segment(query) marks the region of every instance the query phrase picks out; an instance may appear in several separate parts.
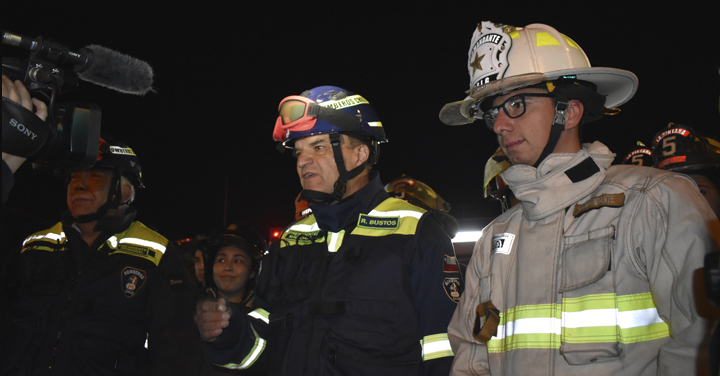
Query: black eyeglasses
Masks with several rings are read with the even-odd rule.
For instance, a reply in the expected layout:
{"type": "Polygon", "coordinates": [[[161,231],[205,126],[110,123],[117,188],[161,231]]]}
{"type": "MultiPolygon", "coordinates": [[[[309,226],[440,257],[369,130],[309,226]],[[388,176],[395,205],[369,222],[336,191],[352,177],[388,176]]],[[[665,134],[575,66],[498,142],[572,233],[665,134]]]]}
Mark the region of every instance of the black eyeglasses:
{"type": "Polygon", "coordinates": [[[510,118],[517,118],[523,115],[526,111],[525,97],[549,97],[554,98],[555,96],[549,93],[522,93],[508,98],[505,102],[498,106],[487,109],[483,114],[483,118],[487,126],[490,130],[494,130],[494,125],[500,110],[502,108],[506,115],[510,118]]]}

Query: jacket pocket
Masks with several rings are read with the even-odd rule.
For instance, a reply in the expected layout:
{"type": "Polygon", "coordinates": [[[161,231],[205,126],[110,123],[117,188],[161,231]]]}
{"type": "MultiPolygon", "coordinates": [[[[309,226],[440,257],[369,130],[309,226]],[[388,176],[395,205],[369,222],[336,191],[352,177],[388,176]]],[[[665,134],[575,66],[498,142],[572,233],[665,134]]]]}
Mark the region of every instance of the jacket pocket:
{"type": "Polygon", "coordinates": [[[290,246],[275,250],[268,255],[267,260],[263,260],[262,270],[260,274],[256,293],[264,297],[269,303],[298,302],[311,296],[316,283],[322,270],[319,266],[324,264],[324,256],[328,253],[320,243],[302,246],[290,246]]]}
{"type": "Polygon", "coordinates": [[[569,364],[578,365],[614,361],[621,355],[622,351],[614,276],[612,265],[613,259],[614,225],[579,235],[564,237],[565,248],[562,255],[562,266],[560,290],[562,294],[561,339],[560,352],[569,364]]]}
{"type": "Polygon", "coordinates": [[[325,356],[325,363],[322,367],[323,371],[320,375],[325,376],[345,375],[370,376],[386,375],[403,376],[418,375],[421,369],[422,355],[420,347],[406,349],[394,348],[378,349],[371,345],[371,338],[367,338],[368,346],[361,347],[350,345],[335,335],[331,330],[324,335],[320,350],[325,356]]]}

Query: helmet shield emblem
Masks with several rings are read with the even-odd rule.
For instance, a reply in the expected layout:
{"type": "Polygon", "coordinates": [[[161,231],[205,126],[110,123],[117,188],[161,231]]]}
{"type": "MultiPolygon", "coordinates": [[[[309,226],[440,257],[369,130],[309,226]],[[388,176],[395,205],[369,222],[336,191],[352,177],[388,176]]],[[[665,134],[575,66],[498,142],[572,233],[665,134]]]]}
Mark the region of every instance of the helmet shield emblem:
{"type": "Polygon", "coordinates": [[[470,48],[468,54],[468,69],[470,77],[470,88],[484,85],[503,77],[508,67],[508,54],[512,45],[512,40],[505,30],[488,21],[484,21],[477,27],[472,36],[470,48]]]}

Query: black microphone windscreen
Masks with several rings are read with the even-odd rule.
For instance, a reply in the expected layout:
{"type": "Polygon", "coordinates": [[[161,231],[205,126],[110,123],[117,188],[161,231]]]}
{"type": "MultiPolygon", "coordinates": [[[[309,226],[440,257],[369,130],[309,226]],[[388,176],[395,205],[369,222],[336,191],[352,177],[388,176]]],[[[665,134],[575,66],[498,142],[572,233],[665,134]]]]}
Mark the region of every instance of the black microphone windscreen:
{"type": "Polygon", "coordinates": [[[130,94],[143,95],[152,90],[153,76],[153,71],[149,64],[145,62],[116,51],[97,45],[88,45],[87,48],[93,51],[94,59],[93,63],[86,69],[81,72],[77,72],[80,79],[121,92],[130,94]]]}

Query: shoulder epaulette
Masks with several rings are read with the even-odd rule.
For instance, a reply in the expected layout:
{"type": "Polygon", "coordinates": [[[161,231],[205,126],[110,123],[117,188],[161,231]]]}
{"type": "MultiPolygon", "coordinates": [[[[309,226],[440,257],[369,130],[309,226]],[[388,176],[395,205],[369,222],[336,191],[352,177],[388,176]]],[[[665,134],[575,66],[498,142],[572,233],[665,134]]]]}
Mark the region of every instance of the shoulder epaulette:
{"type": "Polygon", "coordinates": [[[54,251],[64,250],[64,245],[66,241],[66,236],[63,230],[61,221],[50,228],[34,233],[23,241],[21,253],[30,250],[40,250],[53,252],[54,251]]]}
{"type": "Polygon", "coordinates": [[[164,237],[156,232],[148,228],[140,222],[135,221],[128,229],[112,236],[106,241],[106,245],[109,249],[109,254],[122,253],[147,259],[158,265],[168,245],[168,240],[164,237]]]}

